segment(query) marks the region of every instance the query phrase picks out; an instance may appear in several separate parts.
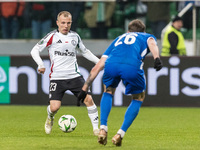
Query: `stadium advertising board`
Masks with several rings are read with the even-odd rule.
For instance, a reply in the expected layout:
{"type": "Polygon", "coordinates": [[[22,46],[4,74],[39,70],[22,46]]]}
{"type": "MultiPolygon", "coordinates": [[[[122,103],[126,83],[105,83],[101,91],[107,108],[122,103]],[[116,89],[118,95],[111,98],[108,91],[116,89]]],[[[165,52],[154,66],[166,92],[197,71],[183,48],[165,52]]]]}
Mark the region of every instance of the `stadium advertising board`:
{"type": "MultiPolygon", "coordinates": [[[[158,72],[155,71],[153,67],[153,58],[150,56],[146,58],[144,67],[146,75],[147,85],[145,103],[144,101],[143,106],[200,106],[200,72],[199,57],[163,57],[162,59],[164,66],[162,70],[158,72]]],[[[11,56],[11,65],[9,69],[9,88],[11,99],[11,104],[27,104],[44,105],[48,104],[48,98],[50,63],[47,57],[43,57],[44,62],[46,67],[46,73],[43,75],[38,74],[36,70],[37,66],[31,57],[17,57],[11,56]]],[[[95,103],[99,106],[103,88],[102,82],[103,70],[97,77],[93,83],[91,89],[95,103]]],[[[118,87],[114,96],[113,105],[116,106],[125,106],[129,105],[131,98],[130,96],[124,96],[124,87],[121,82],[119,87],[118,87]]],[[[78,57],[78,61],[81,72],[84,78],[88,77],[90,71],[94,64],[82,57],[78,57]]],[[[76,99],[70,92],[66,92],[66,93],[63,99],[63,105],[76,105],[76,99]]]]}
{"type": "Polygon", "coordinates": [[[5,56],[0,56],[0,104],[9,104],[10,102],[9,86],[9,72],[10,62],[10,58],[6,56],[4,57],[5,56]]]}

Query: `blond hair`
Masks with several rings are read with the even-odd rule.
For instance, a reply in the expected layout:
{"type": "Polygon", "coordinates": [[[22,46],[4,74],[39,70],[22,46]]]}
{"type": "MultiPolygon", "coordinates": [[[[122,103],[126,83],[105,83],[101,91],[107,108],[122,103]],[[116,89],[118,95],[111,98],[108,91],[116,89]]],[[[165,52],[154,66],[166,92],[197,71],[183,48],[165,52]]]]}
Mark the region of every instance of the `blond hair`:
{"type": "Polygon", "coordinates": [[[67,11],[61,11],[57,16],[57,21],[61,15],[65,15],[63,16],[65,17],[71,16],[72,17],[71,13],[67,11]]]}

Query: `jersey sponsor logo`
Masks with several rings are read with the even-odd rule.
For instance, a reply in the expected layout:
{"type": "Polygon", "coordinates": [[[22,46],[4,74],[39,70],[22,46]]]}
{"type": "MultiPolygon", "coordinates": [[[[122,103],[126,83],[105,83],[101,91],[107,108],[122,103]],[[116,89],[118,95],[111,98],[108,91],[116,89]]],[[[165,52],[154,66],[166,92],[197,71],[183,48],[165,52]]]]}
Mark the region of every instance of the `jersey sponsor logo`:
{"type": "Polygon", "coordinates": [[[54,53],[55,55],[64,56],[75,56],[75,53],[74,52],[70,52],[67,50],[64,51],[66,52],[55,51],[54,53]]]}
{"type": "Polygon", "coordinates": [[[56,43],[61,43],[63,42],[59,39],[56,43]]]}

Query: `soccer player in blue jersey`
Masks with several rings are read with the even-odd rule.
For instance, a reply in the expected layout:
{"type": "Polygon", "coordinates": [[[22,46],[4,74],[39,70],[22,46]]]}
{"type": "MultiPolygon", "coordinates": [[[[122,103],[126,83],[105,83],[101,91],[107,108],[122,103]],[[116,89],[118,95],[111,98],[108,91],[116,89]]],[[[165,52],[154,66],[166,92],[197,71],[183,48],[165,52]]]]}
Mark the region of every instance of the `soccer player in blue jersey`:
{"type": "Polygon", "coordinates": [[[132,100],[125,114],[123,123],[121,127],[116,134],[112,139],[113,144],[117,146],[121,146],[122,140],[127,130],[135,119],[137,115],[145,97],[146,82],[145,81],[143,66],[144,62],[143,61],[146,55],[150,52],[152,53],[154,60],[154,67],[158,72],[162,67],[162,63],[159,56],[159,50],[156,42],[156,38],[152,35],[145,32],[145,26],[142,21],[137,19],[130,22],[128,26],[128,33],[125,33],[115,39],[107,49],[102,56],[99,62],[95,65],[91,71],[89,76],[84,85],[81,92],[79,94],[78,99],[83,101],[91,84],[101,70],[104,68],[103,82],[105,86],[105,89],[100,104],[100,119],[101,123],[100,128],[100,132],[98,136],[98,141],[100,144],[107,145],[107,133],[108,131],[107,122],[110,111],[112,107],[112,101],[115,90],[121,80],[126,87],[125,94],[132,94],[132,100]]]}

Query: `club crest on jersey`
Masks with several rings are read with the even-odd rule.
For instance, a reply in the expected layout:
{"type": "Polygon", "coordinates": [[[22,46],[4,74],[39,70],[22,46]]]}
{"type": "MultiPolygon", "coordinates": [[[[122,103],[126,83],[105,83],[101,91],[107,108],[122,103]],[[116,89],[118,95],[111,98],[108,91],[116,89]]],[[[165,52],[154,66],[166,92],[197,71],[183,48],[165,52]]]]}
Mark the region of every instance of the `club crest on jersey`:
{"type": "Polygon", "coordinates": [[[73,46],[76,46],[77,42],[74,40],[72,40],[71,43],[73,46]]]}

